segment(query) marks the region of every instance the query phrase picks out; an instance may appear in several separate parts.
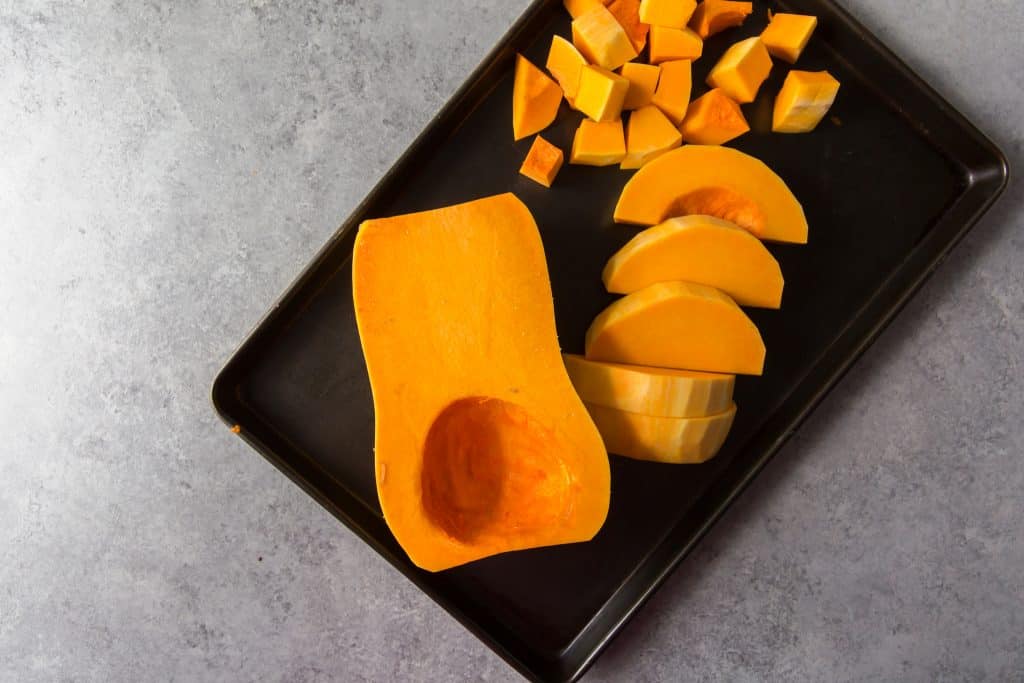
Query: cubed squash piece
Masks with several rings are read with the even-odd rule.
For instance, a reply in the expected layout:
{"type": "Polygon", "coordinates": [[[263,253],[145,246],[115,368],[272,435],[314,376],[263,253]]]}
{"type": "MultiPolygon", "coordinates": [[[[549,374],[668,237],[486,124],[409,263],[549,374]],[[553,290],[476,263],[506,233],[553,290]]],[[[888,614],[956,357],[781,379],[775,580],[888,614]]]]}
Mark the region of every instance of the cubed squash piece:
{"type": "Polygon", "coordinates": [[[733,299],[715,288],[686,282],[665,282],[651,285],[614,302],[594,320],[586,335],[586,357],[591,360],[626,364],[732,374],[762,375],[766,352],[764,343],[757,328],[733,299]]]}
{"type": "Polygon", "coordinates": [[[620,75],[627,79],[630,83],[623,106],[623,110],[634,110],[650,104],[657,87],[661,72],[659,66],[630,62],[623,65],[620,71],[620,75]]]}
{"type": "Polygon", "coordinates": [[[639,10],[640,20],[651,25],[679,28],[685,27],[693,14],[697,6],[696,0],[641,0],[639,10]]]}
{"type": "Polygon", "coordinates": [[[626,149],[623,125],[621,119],[604,122],[597,122],[587,119],[583,119],[575,135],[571,152],[570,163],[578,165],[601,166],[607,166],[620,163],[625,157],[626,149]]]}
{"type": "Polygon", "coordinates": [[[770,73],[772,66],[771,58],[759,37],[752,37],[737,43],[728,48],[721,58],[712,69],[707,78],[707,84],[713,88],[721,88],[730,98],[739,103],[753,102],[759,89],[770,73]]]}
{"type": "Polygon", "coordinates": [[[793,64],[797,61],[808,43],[817,25],[817,20],[815,16],[784,13],[775,13],[768,26],[761,34],[761,39],[770,54],[775,57],[793,64]]]}
{"type": "Polygon", "coordinates": [[[639,10],[640,0],[615,0],[608,5],[609,10],[627,33],[637,53],[641,52],[647,44],[649,25],[641,21],[639,17],[639,10]]]}
{"type": "Polygon", "coordinates": [[[599,6],[581,15],[572,21],[572,30],[573,42],[588,61],[608,70],[616,69],[639,55],[625,30],[606,7],[599,6]]]}
{"type": "Polygon", "coordinates": [[[630,116],[626,135],[627,153],[621,164],[621,169],[637,169],[661,155],[680,146],[681,136],[678,130],[659,108],[653,105],[648,105],[633,112],[630,116]]]}
{"type": "Polygon", "coordinates": [[[685,59],[690,60],[696,60],[702,55],[703,41],[695,32],[687,28],[679,29],[668,27],[652,26],[650,33],[650,64],[659,64],[666,61],[685,59]]]}
{"type": "Polygon", "coordinates": [[[564,358],[567,371],[580,398],[586,403],[643,415],[677,418],[688,418],[719,414],[728,410],[732,401],[735,379],[732,375],[626,365],[587,360],[583,356],[566,354],[564,358]]]}
{"type": "Polygon", "coordinates": [[[561,87],[566,98],[571,104],[574,102],[578,89],[581,71],[588,61],[583,57],[573,44],[561,36],[555,35],[553,39],[546,63],[546,68],[555,78],[561,87]]]}
{"type": "Polygon", "coordinates": [[[692,87],[691,74],[691,62],[687,60],[674,60],[661,64],[661,74],[658,86],[652,99],[652,103],[660,109],[675,126],[680,125],[686,114],[689,105],[692,87]]]}
{"type": "Polygon", "coordinates": [[[794,71],[789,72],[775,103],[773,122],[773,131],[781,133],[802,133],[814,130],[834,103],[841,84],[827,71],[818,72],[794,71]]]}
{"type": "Polygon", "coordinates": [[[601,0],[563,0],[563,4],[570,16],[574,19],[599,6],[603,6],[609,4],[601,0]]]}
{"type": "Polygon", "coordinates": [[[542,130],[551,124],[556,117],[562,98],[562,91],[558,84],[537,67],[521,55],[517,55],[514,83],[513,100],[513,119],[514,139],[518,141],[542,130]]]}
{"type": "Polygon", "coordinates": [[[612,121],[620,117],[624,100],[629,87],[629,81],[621,76],[605,69],[591,65],[582,68],[578,93],[574,106],[580,111],[595,121],[612,121]]]}
{"type": "Polygon", "coordinates": [[[527,156],[520,170],[521,174],[546,187],[550,188],[564,162],[564,155],[561,149],[553,145],[538,135],[535,139],[527,156]]]}
{"type": "Polygon", "coordinates": [[[727,96],[722,89],[716,88],[690,103],[680,130],[685,143],[707,145],[721,145],[749,131],[750,127],[737,103],[727,96]]]}
{"type": "Polygon", "coordinates": [[[736,407],[733,403],[726,411],[717,415],[689,418],[672,418],[651,416],[624,411],[585,402],[586,407],[599,432],[609,453],[638,460],[680,465],[704,463],[713,458],[719,451],[729,434],[736,414],[736,407]]]}
{"type": "Polygon", "coordinates": [[[730,0],[704,0],[696,9],[688,25],[703,39],[715,34],[727,28],[741,25],[744,21],[753,11],[753,3],[730,0]]]}

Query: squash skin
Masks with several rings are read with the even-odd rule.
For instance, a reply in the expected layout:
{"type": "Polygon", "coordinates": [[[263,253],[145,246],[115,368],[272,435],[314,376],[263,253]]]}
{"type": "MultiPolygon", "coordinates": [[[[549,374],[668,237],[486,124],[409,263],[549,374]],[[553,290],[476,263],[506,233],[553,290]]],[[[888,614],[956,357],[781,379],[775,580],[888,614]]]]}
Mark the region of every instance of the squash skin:
{"type": "Polygon", "coordinates": [[[415,565],[436,572],[502,552],[590,540],[602,526],[608,511],[610,484],[608,459],[601,438],[568,378],[557,341],[550,283],[540,235],[528,208],[512,194],[504,194],[437,210],[363,222],[356,239],[353,260],[354,304],[375,406],[375,469],[378,494],[386,522],[415,565]]]}
{"type": "Polygon", "coordinates": [[[783,180],[762,162],[735,149],[717,146],[688,145],[664,154],[650,162],[630,179],[624,188],[615,210],[615,222],[649,226],[677,216],[699,214],[712,215],[738,224],[763,240],[802,244],[808,241],[808,228],[803,209],[783,180]]]}

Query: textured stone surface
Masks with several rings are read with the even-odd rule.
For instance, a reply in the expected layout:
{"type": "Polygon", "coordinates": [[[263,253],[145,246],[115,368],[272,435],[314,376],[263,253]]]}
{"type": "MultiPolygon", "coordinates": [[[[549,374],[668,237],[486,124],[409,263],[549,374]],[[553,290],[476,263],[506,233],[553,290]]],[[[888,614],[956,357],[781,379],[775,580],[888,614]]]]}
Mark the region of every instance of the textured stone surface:
{"type": "MultiPolygon", "coordinates": [[[[207,396],[213,375],[239,340],[524,8],[525,0],[360,1],[188,0],[0,1],[0,681],[277,680],[515,680],[512,671],[300,491],[226,432],[211,412],[207,396]]],[[[701,547],[598,662],[589,680],[1011,680],[1024,675],[1024,227],[1022,186],[1017,183],[701,547]]],[[[994,0],[971,12],[940,0],[847,0],[846,5],[987,131],[1024,168],[1023,6],[1016,0],[994,0]]]]}

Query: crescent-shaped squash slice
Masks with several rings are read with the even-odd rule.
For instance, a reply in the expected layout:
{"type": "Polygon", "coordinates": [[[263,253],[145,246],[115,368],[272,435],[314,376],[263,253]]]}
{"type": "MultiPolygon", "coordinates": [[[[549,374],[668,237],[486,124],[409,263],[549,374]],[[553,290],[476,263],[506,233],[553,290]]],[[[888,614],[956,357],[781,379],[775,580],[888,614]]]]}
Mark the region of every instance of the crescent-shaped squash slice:
{"type": "Polygon", "coordinates": [[[638,234],[609,260],[602,276],[608,292],[624,294],[635,292],[657,282],[685,281],[716,287],[730,296],[740,305],[776,309],[780,308],[784,282],[779,264],[762,242],[745,230],[727,221],[708,216],[695,215],[672,219],[638,234]]]}
{"type": "Polygon", "coordinates": [[[599,429],[609,452],[634,459],[671,464],[698,464],[708,461],[716,455],[729,434],[736,412],[736,405],[732,403],[726,411],[716,415],[691,418],[670,418],[637,414],[588,403],[587,408],[599,429]]]}
{"type": "Polygon", "coordinates": [[[374,399],[376,484],[385,520],[415,565],[434,572],[506,551],[590,540],[603,525],[610,501],[609,461],[599,434],[568,379],[557,340],[550,283],[539,231],[527,207],[510,193],[451,207],[362,223],[356,240],[353,261],[355,312],[374,399]]]}
{"type": "Polygon", "coordinates": [[[656,225],[672,217],[696,214],[709,215],[733,222],[763,240],[804,244],[808,238],[808,226],[802,207],[782,179],[761,161],[732,148],[714,146],[688,145],[664,154],[647,164],[631,178],[623,190],[615,210],[615,222],[640,225],[656,225]]]}
{"type": "Polygon", "coordinates": [[[582,356],[566,354],[564,358],[567,370],[577,392],[586,404],[598,405],[638,414],[675,418],[698,417],[720,413],[727,410],[732,400],[736,376],[730,375],[627,365],[587,360],[582,356]]]}
{"type": "Polygon", "coordinates": [[[766,351],[757,327],[730,297],[713,287],[685,282],[656,283],[616,301],[595,319],[586,335],[586,359],[626,364],[732,374],[762,375],[766,351]]]}

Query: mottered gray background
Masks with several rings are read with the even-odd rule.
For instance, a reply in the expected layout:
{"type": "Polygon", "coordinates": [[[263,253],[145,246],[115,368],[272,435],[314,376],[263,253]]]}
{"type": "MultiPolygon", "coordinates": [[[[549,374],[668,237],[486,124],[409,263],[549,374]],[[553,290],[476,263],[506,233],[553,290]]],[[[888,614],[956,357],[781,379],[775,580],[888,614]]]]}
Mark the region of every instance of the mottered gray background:
{"type": "MultiPolygon", "coordinates": [[[[238,342],[525,8],[527,0],[293,0],[0,0],[0,681],[268,680],[272,681],[517,680],[512,670],[218,422],[207,399],[213,377],[238,342]]],[[[703,544],[627,628],[587,677],[591,681],[1015,680],[1024,673],[1024,189],[1017,182],[703,544]]],[[[998,142],[1016,167],[1024,167],[1024,5],[1016,0],[983,2],[845,0],[844,4],[998,142]]]]}

